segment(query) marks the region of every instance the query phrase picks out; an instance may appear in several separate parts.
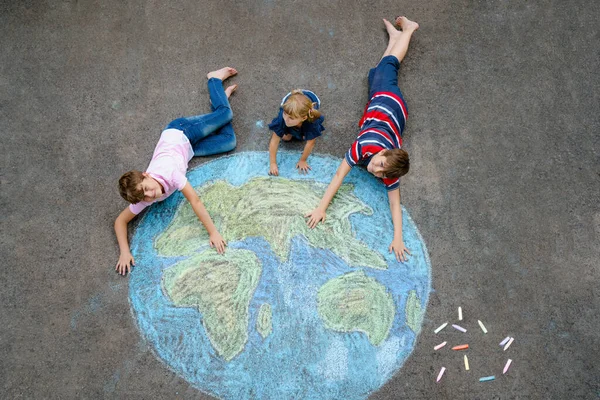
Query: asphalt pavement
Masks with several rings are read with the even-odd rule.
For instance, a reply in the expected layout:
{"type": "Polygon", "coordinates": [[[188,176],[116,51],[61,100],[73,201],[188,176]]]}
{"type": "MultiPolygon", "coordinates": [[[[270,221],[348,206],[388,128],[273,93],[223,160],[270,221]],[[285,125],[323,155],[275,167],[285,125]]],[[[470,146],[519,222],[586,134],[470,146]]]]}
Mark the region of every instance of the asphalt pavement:
{"type": "MultiPolygon", "coordinates": [[[[268,125],[282,97],[292,88],[308,88],[319,94],[328,129],[313,151],[341,158],[355,137],[367,95],[367,71],[379,60],[388,40],[381,19],[403,14],[420,23],[400,72],[399,85],[405,95],[410,115],[403,139],[411,156],[411,171],[402,182],[402,202],[420,230],[429,251],[432,268],[432,291],[419,340],[404,366],[370,399],[587,399],[600,397],[600,295],[600,73],[599,1],[504,1],[302,1],[285,0],[231,1],[83,1],[3,1],[0,5],[0,77],[1,189],[0,388],[1,398],[111,398],[134,399],[209,398],[160,362],[138,331],[128,303],[128,281],[113,272],[119,255],[112,222],[126,205],[117,192],[117,180],[124,171],[146,167],[162,127],[174,118],[209,110],[205,73],[223,66],[236,67],[240,74],[230,80],[240,86],[231,100],[238,143],[235,152],[268,150],[268,125]],[[476,378],[493,360],[473,360],[470,377],[432,347],[440,342],[432,330],[455,317],[458,305],[476,330],[476,318],[485,322],[490,334],[472,340],[475,347],[509,334],[516,338],[510,349],[513,364],[507,376],[481,384],[476,378]],[[448,364],[445,379],[435,384],[440,365],[448,364]]],[[[194,158],[192,167],[208,161],[194,158]]],[[[286,148],[301,151],[299,143],[286,148]]]]}

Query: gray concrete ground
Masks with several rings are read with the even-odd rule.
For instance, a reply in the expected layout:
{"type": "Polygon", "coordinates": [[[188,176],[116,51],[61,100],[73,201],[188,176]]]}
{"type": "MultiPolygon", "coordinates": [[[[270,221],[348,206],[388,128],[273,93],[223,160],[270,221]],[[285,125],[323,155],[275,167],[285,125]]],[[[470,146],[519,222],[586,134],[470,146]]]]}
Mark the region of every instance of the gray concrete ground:
{"type": "MultiPolygon", "coordinates": [[[[111,224],[125,204],[116,192],[116,179],[126,170],[146,167],[162,126],[175,117],[208,110],[205,72],[226,65],[237,67],[239,89],[232,99],[239,151],[267,150],[268,132],[258,121],[269,122],[282,95],[295,86],[311,88],[321,96],[328,130],[314,151],[341,157],[357,133],[356,126],[366,100],[366,71],[378,61],[387,41],[381,18],[404,14],[420,22],[399,79],[411,112],[404,139],[412,158],[412,171],[402,183],[403,202],[421,231],[431,255],[433,289],[419,341],[405,365],[372,399],[513,399],[575,399],[600,397],[600,300],[597,291],[600,274],[600,121],[599,28],[600,2],[579,0],[511,1],[296,1],[290,0],[228,1],[67,1],[3,1],[0,5],[0,89],[2,245],[0,304],[0,391],[2,398],[208,398],[164,366],[141,340],[128,306],[128,281],[113,272],[119,254],[111,224]],[[461,369],[431,350],[438,340],[431,331],[441,322],[452,319],[460,304],[471,319],[484,319],[493,335],[472,340],[473,347],[487,345],[504,333],[517,337],[510,353],[514,361],[509,377],[484,385],[459,373],[461,369]],[[451,373],[441,385],[433,383],[439,367],[446,361],[451,373]]],[[[472,361],[483,371],[499,360],[472,361]]]]}

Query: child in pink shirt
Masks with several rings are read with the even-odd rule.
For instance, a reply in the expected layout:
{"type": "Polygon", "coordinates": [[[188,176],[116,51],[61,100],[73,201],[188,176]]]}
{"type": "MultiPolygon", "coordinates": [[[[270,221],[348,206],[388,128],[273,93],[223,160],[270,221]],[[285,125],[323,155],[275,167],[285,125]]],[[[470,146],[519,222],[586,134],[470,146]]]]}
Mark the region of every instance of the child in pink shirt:
{"type": "Polygon", "coordinates": [[[114,227],[120,249],[120,256],[115,270],[122,275],[130,271],[134,261],[127,239],[127,224],[137,215],[148,206],[155,202],[164,200],[178,189],[184,195],[209,234],[209,244],[221,254],[225,251],[226,243],[216,228],[205,207],[186,177],[187,166],[193,156],[205,156],[230,151],[237,145],[231,122],[233,114],[227,98],[237,89],[237,85],[232,85],[223,90],[222,81],[238,73],[234,68],[225,67],[207,74],[212,113],[176,119],[169,124],[162,133],[146,172],[131,171],[124,174],[119,181],[120,194],[130,205],[122,211],[115,221],[114,227]]]}

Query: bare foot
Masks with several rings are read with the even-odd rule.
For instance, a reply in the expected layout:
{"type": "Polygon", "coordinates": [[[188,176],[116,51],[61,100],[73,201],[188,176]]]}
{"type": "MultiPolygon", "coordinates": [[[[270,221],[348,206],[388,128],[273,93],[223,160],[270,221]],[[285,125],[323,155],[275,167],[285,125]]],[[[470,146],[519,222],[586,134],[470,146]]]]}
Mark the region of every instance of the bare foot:
{"type": "Polygon", "coordinates": [[[229,67],[225,67],[218,70],[214,71],[208,73],[207,76],[208,79],[215,78],[222,80],[222,81],[232,76],[237,74],[237,70],[233,68],[229,67]]]}
{"type": "Polygon", "coordinates": [[[237,90],[238,86],[237,84],[233,84],[235,85],[231,85],[225,89],[225,92],[228,99],[233,93],[233,92],[237,90]]]}
{"type": "Polygon", "coordinates": [[[383,19],[385,26],[389,36],[390,42],[401,35],[401,32],[396,29],[387,19],[383,19]]]}
{"type": "Polygon", "coordinates": [[[415,31],[419,28],[419,24],[417,22],[409,20],[409,19],[403,16],[397,16],[395,20],[396,25],[401,28],[402,31],[415,31]]]}

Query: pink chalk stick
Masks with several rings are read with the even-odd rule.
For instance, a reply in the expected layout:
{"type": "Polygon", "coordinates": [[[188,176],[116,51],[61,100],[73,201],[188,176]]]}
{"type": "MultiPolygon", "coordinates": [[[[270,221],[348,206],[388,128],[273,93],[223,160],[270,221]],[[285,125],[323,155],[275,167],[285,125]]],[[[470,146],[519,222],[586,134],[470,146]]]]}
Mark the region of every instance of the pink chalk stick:
{"type": "Polygon", "coordinates": [[[436,383],[440,381],[446,369],[445,367],[442,367],[437,377],[436,382],[436,383]]]}
{"type": "Polygon", "coordinates": [[[512,362],[511,358],[510,360],[509,358],[503,370],[503,374],[505,374],[508,370],[512,362]]]}
{"type": "Polygon", "coordinates": [[[434,347],[434,350],[438,350],[443,347],[447,344],[446,340],[445,342],[443,342],[439,344],[434,347]]]}

